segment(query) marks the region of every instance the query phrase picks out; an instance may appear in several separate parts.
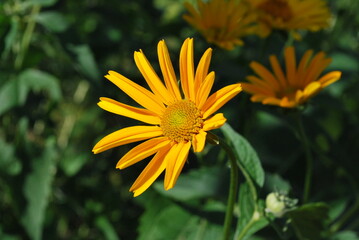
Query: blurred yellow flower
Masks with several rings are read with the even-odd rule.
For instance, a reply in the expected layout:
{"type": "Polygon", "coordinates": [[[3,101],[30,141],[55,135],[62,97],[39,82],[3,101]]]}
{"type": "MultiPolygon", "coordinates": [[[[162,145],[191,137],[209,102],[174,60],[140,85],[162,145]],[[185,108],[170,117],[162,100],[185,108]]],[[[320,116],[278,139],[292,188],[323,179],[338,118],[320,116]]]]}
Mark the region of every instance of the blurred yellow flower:
{"type": "Polygon", "coordinates": [[[278,29],[288,31],[292,31],[295,35],[295,37],[300,38],[300,37],[296,32],[296,30],[305,30],[316,31],[328,27],[331,16],[330,11],[325,0],[244,0],[250,5],[252,10],[258,14],[258,25],[259,23],[257,34],[262,37],[266,37],[271,33],[272,29],[278,29]]]}
{"type": "Polygon", "coordinates": [[[311,59],[314,51],[310,50],[306,51],[297,68],[296,61],[295,52],[293,47],[286,47],[284,55],[286,68],[284,73],[281,68],[276,56],[272,55],[269,58],[273,73],[258,62],[252,62],[250,66],[258,76],[248,76],[247,79],[250,83],[242,83],[243,90],[251,94],[252,94],[251,101],[256,102],[261,102],[264,104],[276,105],[285,108],[293,108],[302,104],[315,95],[325,87],[340,79],[341,75],[341,72],[337,71],[330,72],[319,78],[324,69],[330,64],[331,59],[326,57],[324,51],[317,54],[311,59]]]}
{"type": "Polygon", "coordinates": [[[215,72],[208,73],[212,49],[207,49],[200,60],[196,70],[194,69],[193,40],[189,38],[184,41],[180,53],[180,74],[181,92],[164,39],[158,43],[158,55],[160,68],[164,79],[164,84],[160,79],[145,56],[142,51],[136,51],[134,55],[135,63],[152,91],[146,89],[113,70],[105,77],[113,83],[144,108],[140,108],[129,106],[111,99],[102,97],[98,105],[105,110],[120,115],[141,121],[150,125],[140,125],[123,128],[104,137],[94,147],[92,151],[96,154],[115,147],[134,142],[146,140],[127,152],[118,162],[116,168],[123,169],[130,166],[150,156],[155,155],[134,183],[130,189],[137,196],[144,192],[165,169],[164,189],[168,190],[174,186],[185,163],[191,146],[195,152],[201,152],[204,148],[207,131],[221,127],[226,121],[222,113],[212,115],[227,102],[241,91],[241,84],[235,84],[227,86],[209,96],[215,77],[215,72]]]}
{"type": "Polygon", "coordinates": [[[237,45],[243,45],[241,38],[249,34],[253,34],[256,29],[255,22],[256,18],[255,15],[250,13],[246,4],[243,4],[243,1],[233,0],[215,0],[204,2],[201,0],[197,0],[198,11],[194,6],[187,2],[184,4],[190,14],[183,15],[184,19],[201,33],[209,43],[215,44],[224,49],[229,50],[233,49],[237,45]]]}

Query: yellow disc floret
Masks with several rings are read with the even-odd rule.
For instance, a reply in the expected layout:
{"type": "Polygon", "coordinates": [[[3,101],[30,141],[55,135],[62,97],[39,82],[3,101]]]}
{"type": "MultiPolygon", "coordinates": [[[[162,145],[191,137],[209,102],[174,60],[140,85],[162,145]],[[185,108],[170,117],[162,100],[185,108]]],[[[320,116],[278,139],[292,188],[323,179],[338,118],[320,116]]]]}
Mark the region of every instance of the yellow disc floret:
{"type": "Polygon", "coordinates": [[[201,113],[193,102],[189,100],[182,100],[168,106],[164,113],[162,117],[161,123],[161,127],[164,135],[165,136],[177,142],[190,141],[193,135],[198,134],[203,125],[203,120],[201,117],[201,113]]]}

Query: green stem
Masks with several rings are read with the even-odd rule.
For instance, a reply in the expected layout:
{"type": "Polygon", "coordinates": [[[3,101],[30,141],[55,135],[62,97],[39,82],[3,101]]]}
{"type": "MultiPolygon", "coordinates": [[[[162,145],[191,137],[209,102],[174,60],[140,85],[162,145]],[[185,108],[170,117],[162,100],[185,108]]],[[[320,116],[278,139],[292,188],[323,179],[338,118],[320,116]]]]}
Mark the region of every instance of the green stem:
{"type": "Polygon", "coordinates": [[[230,167],[231,165],[230,172],[230,183],[229,194],[228,198],[226,211],[224,225],[223,240],[228,240],[230,236],[230,231],[232,222],[233,214],[234,207],[237,196],[238,184],[238,169],[235,156],[232,150],[224,141],[225,140],[220,139],[219,143],[221,147],[225,150],[229,157],[230,161],[230,167]]]}
{"type": "MultiPolygon", "coordinates": [[[[232,221],[233,215],[233,211],[238,189],[238,168],[239,168],[246,180],[250,188],[251,193],[255,208],[254,213],[258,213],[257,198],[258,198],[256,188],[254,183],[249,174],[239,159],[237,162],[236,156],[232,149],[223,139],[219,139],[219,145],[225,150],[228,155],[230,160],[231,168],[230,188],[227,206],[224,227],[224,231],[223,238],[224,240],[229,239],[230,235],[230,229],[232,221]]],[[[250,227],[249,225],[247,229],[243,229],[247,232],[250,227]]]]}
{"type": "Polygon", "coordinates": [[[312,152],[311,152],[309,143],[308,138],[305,132],[302,119],[300,113],[298,113],[296,117],[298,127],[299,137],[303,145],[304,151],[305,151],[306,161],[306,169],[304,187],[303,199],[303,203],[307,203],[310,194],[313,168],[313,161],[312,152]]]}
{"type": "Polygon", "coordinates": [[[21,48],[19,53],[15,60],[15,69],[20,69],[22,65],[24,59],[29,46],[34,29],[36,24],[35,19],[36,15],[40,12],[41,7],[38,5],[34,5],[32,9],[31,13],[29,17],[28,23],[26,27],[25,31],[22,38],[21,44],[21,48]]]}
{"type": "Polygon", "coordinates": [[[251,219],[244,227],[238,236],[237,240],[242,240],[246,235],[249,230],[258,219],[259,218],[254,216],[257,214],[259,214],[259,213],[255,211],[251,219]]]}
{"type": "Polygon", "coordinates": [[[357,214],[357,212],[359,208],[359,198],[357,198],[353,206],[338,220],[335,224],[331,226],[330,231],[332,233],[334,233],[340,229],[347,221],[348,220],[355,214],[357,214]]]}

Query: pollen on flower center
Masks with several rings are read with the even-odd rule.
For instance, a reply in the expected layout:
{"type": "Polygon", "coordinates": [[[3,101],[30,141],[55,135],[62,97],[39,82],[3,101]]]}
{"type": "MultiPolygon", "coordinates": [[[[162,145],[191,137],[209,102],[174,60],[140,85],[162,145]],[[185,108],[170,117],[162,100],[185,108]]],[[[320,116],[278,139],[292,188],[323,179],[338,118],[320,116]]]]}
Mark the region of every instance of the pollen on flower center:
{"type": "Polygon", "coordinates": [[[203,125],[203,120],[200,112],[194,103],[188,100],[182,100],[168,106],[163,115],[160,126],[162,128],[163,134],[172,140],[177,142],[190,141],[193,135],[198,134],[203,125]]]}
{"type": "Polygon", "coordinates": [[[291,19],[293,15],[291,10],[286,0],[266,0],[265,2],[261,3],[258,7],[263,10],[267,13],[271,15],[276,18],[279,18],[285,21],[287,21],[291,19]]]}

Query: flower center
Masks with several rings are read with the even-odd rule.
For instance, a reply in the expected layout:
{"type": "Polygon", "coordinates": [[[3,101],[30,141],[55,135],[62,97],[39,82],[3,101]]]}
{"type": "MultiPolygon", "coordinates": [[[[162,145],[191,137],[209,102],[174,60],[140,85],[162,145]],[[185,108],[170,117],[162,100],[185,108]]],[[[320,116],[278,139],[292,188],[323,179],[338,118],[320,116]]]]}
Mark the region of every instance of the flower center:
{"type": "Polygon", "coordinates": [[[283,20],[283,21],[287,21],[291,19],[293,14],[292,13],[291,9],[288,4],[286,0],[266,0],[266,1],[262,3],[257,7],[260,9],[261,9],[275,18],[279,18],[283,20]]]}
{"type": "Polygon", "coordinates": [[[194,103],[188,100],[181,100],[167,107],[162,117],[161,123],[160,125],[165,136],[177,142],[190,141],[193,135],[198,134],[203,125],[203,120],[200,112],[194,103]]]}

